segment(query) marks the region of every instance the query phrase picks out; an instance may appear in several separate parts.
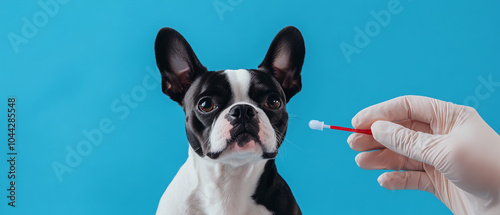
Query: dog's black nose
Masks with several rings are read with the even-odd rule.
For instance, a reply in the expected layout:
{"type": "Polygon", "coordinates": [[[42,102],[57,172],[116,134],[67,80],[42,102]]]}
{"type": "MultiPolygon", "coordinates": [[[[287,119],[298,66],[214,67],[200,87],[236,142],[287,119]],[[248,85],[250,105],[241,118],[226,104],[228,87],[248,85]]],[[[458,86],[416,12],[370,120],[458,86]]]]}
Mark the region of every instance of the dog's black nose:
{"type": "Polygon", "coordinates": [[[240,122],[240,123],[245,122],[247,122],[255,117],[256,113],[255,109],[252,106],[244,104],[240,104],[242,105],[236,105],[229,110],[228,116],[231,121],[240,122]]]}

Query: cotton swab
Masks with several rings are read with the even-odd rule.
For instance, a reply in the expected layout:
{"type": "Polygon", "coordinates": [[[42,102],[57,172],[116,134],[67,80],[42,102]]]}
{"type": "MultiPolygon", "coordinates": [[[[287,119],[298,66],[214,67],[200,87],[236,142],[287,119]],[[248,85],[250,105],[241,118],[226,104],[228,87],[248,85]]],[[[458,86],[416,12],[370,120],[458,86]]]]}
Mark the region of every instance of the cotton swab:
{"type": "Polygon", "coordinates": [[[367,134],[372,135],[372,133],[370,129],[356,129],[343,127],[330,125],[326,125],[323,121],[313,120],[312,119],[309,123],[309,128],[322,131],[324,129],[322,128],[327,128],[332,129],[345,131],[352,132],[367,134]]]}

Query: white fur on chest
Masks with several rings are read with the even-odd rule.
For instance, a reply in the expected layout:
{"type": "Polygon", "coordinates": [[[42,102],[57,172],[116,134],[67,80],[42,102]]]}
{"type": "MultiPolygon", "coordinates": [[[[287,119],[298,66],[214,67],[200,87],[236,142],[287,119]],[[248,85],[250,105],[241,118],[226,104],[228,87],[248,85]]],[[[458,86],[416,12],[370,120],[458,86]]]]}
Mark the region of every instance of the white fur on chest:
{"type": "Polygon", "coordinates": [[[218,163],[204,159],[195,154],[190,147],[188,158],[166,190],[161,199],[157,211],[157,215],[175,214],[204,215],[230,215],[273,214],[263,206],[256,204],[251,196],[255,191],[260,177],[266,163],[266,159],[238,167],[233,167],[226,164],[218,163]]]}

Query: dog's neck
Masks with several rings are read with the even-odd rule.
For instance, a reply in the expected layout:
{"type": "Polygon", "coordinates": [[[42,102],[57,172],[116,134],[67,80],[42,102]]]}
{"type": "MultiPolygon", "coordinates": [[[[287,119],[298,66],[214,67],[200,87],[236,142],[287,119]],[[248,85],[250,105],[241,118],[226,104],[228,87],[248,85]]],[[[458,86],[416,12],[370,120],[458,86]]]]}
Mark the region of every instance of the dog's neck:
{"type": "Polygon", "coordinates": [[[261,160],[240,166],[236,167],[231,165],[208,160],[201,157],[193,151],[190,146],[188,161],[194,168],[195,172],[193,172],[196,176],[198,190],[204,198],[198,200],[202,207],[206,208],[210,211],[215,212],[209,214],[224,214],[228,213],[235,214],[245,214],[245,211],[251,210],[250,205],[246,205],[255,193],[260,178],[264,170],[264,168],[268,160],[261,160]]]}

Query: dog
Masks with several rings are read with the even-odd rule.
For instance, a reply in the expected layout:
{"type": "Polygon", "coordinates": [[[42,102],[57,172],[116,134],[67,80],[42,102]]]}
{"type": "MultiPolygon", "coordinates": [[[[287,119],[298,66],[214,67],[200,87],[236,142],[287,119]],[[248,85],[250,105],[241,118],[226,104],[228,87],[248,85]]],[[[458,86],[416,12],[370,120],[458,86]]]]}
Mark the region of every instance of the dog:
{"type": "Polygon", "coordinates": [[[188,157],[162,196],[157,209],[156,215],[179,215],[183,214],[196,215],[240,215],[261,214],[289,215],[302,214],[289,186],[278,173],[274,160],[283,141],[287,130],[288,120],[286,105],[302,88],[301,73],[305,55],[305,47],[302,35],[297,28],[290,26],[281,30],[273,40],[262,62],[257,69],[248,69],[209,71],[200,62],[189,44],[181,34],[170,28],[162,28],[158,33],[155,43],[155,54],[157,65],[161,74],[162,91],[181,106],[185,113],[185,128],[189,144],[188,157]]]}

